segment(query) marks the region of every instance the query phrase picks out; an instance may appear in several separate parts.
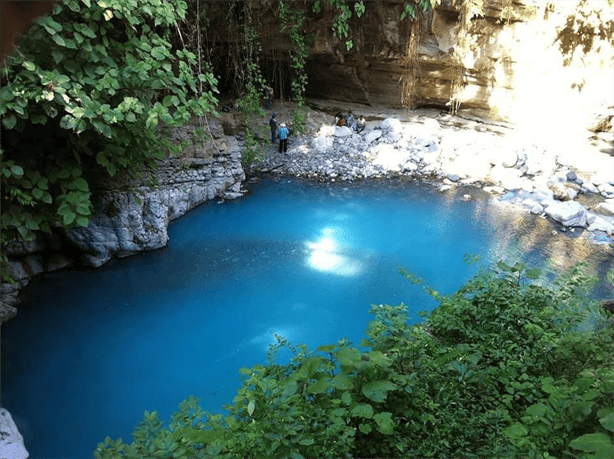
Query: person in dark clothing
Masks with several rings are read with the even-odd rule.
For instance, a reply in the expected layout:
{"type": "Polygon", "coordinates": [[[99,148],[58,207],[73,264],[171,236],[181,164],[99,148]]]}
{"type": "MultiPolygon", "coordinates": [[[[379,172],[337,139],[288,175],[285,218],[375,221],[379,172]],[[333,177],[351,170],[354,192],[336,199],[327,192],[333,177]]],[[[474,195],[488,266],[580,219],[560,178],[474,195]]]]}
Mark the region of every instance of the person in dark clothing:
{"type": "Polygon", "coordinates": [[[280,138],[279,147],[279,153],[286,152],[287,150],[287,141],[289,133],[289,131],[285,123],[281,123],[279,130],[279,140],[280,138]]]}
{"type": "Polygon", "coordinates": [[[345,125],[350,128],[355,130],[355,118],[352,112],[352,110],[349,110],[347,115],[345,117],[345,125]]]}
{"type": "Polygon", "coordinates": [[[274,143],[276,139],[277,134],[278,126],[276,118],[276,114],[277,113],[273,112],[269,122],[271,131],[271,142],[274,143]]]}
{"type": "Polygon", "coordinates": [[[340,127],[345,125],[345,117],[339,112],[335,117],[335,125],[340,127]]]}
{"type": "Polygon", "coordinates": [[[267,85],[265,90],[266,100],[266,110],[268,110],[272,108],[273,99],[274,95],[274,91],[272,87],[268,86],[267,85]]]}

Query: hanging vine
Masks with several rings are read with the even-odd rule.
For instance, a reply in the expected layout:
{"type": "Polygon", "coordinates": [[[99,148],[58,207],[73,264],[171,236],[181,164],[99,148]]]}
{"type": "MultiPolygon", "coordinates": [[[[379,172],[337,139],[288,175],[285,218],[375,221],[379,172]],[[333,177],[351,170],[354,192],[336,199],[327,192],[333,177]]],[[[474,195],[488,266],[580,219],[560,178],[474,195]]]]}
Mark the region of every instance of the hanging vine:
{"type": "MultiPolygon", "coordinates": [[[[335,14],[333,20],[332,28],[336,36],[340,39],[345,39],[346,50],[350,51],[353,47],[353,42],[350,38],[350,30],[349,21],[353,14],[352,10],[345,0],[325,0],[329,5],[335,9],[335,14]]],[[[354,2],[354,10],[358,18],[361,17],[364,13],[366,9],[364,1],[354,2]]],[[[314,2],[312,9],[317,13],[321,11],[324,0],[314,2]]]]}
{"type": "Polygon", "coordinates": [[[281,1],[279,5],[279,18],[282,32],[288,32],[289,37],[294,46],[294,51],[290,53],[290,63],[293,73],[293,77],[291,83],[292,96],[299,108],[293,111],[293,127],[300,133],[304,132],[304,128],[306,116],[302,107],[305,106],[304,94],[308,83],[308,78],[305,72],[305,68],[306,60],[309,55],[305,34],[303,30],[305,21],[305,11],[292,9],[287,2],[281,1]]]}
{"type": "Polygon", "coordinates": [[[472,19],[477,16],[481,16],[483,13],[484,0],[463,0],[460,4],[460,14],[459,19],[460,27],[457,34],[459,43],[455,46],[452,58],[453,62],[452,67],[452,72],[453,76],[451,80],[448,106],[450,111],[453,115],[457,114],[461,104],[460,95],[466,84],[465,77],[466,69],[464,65],[464,60],[470,49],[470,45],[468,37],[472,19]]]}
{"type": "Polygon", "coordinates": [[[404,107],[411,107],[415,101],[416,95],[416,83],[420,73],[420,63],[418,57],[418,47],[421,35],[429,29],[429,22],[432,17],[433,7],[441,1],[439,0],[420,0],[419,2],[407,3],[400,17],[403,22],[407,18],[412,21],[407,34],[407,39],[405,47],[405,54],[402,61],[403,71],[401,97],[401,102],[404,107]]]}

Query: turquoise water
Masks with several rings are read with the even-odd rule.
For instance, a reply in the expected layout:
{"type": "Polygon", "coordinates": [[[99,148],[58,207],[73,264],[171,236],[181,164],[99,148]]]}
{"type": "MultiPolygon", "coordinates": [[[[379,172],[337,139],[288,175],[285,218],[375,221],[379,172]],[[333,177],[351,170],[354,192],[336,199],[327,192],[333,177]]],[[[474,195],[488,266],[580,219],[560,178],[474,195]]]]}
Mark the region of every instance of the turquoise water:
{"type": "Polygon", "coordinates": [[[263,362],[276,333],[311,347],[333,343],[345,337],[358,344],[368,323],[370,304],[406,302],[414,314],[435,304],[397,273],[401,266],[423,277],[440,292],[451,293],[478,271],[462,262],[465,253],[480,254],[485,262],[522,254],[536,262],[552,254],[539,218],[528,215],[519,218],[485,200],[477,190],[467,189],[457,194],[442,194],[429,185],[396,180],[322,184],[286,178],[278,181],[266,180],[250,186],[254,193],[236,201],[207,203],[170,225],[168,248],[111,262],[97,270],[73,270],[49,274],[34,283],[17,317],[2,327],[2,403],[16,419],[32,459],[53,458],[86,459],[105,436],[131,441],[131,430],[142,418],[143,410],[157,410],[165,420],[190,393],[201,397],[204,409],[215,412],[231,400],[239,384],[238,369],[263,362]],[[467,203],[460,198],[464,192],[478,198],[467,203]]]}

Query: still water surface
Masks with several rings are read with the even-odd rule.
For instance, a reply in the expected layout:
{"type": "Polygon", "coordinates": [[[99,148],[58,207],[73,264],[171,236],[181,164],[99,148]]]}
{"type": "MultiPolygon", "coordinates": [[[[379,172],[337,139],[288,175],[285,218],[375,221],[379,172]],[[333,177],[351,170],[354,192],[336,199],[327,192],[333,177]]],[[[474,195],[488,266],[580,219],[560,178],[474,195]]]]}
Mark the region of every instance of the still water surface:
{"type": "Polygon", "coordinates": [[[612,263],[611,253],[559,235],[551,236],[552,226],[540,217],[512,214],[508,208],[493,205],[475,188],[445,195],[428,185],[397,180],[322,184],[286,178],[276,181],[268,179],[250,186],[253,194],[232,202],[209,202],[170,225],[168,248],[109,263],[98,270],[73,270],[49,274],[34,283],[17,317],[2,328],[2,403],[16,417],[32,459],[53,458],[86,459],[105,436],[131,441],[131,430],[142,418],[143,410],[157,410],[165,420],[190,393],[199,396],[206,411],[217,412],[232,399],[239,384],[238,369],[263,362],[276,333],[313,348],[347,338],[358,344],[368,323],[370,304],[406,302],[416,319],[418,311],[435,307],[433,301],[397,273],[401,266],[419,275],[440,292],[452,293],[479,269],[463,262],[464,253],[480,254],[484,263],[521,258],[535,264],[554,254],[566,262],[591,257],[605,266],[612,263]],[[468,192],[474,199],[466,203],[461,197],[468,192]]]}

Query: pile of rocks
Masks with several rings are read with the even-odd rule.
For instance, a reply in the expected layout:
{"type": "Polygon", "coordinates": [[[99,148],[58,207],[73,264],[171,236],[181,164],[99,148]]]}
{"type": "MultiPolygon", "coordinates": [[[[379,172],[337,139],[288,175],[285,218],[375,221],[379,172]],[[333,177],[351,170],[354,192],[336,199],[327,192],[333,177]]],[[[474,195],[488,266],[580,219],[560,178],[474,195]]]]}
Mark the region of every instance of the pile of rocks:
{"type": "Polygon", "coordinates": [[[564,155],[534,143],[527,144],[496,133],[444,127],[435,118],[425,118],[407,123],[396,118],[387,118],[380,122],[370,123],[363,132],[357,133],[347,127],[324,125],[312,136],[298,136],[290,140],[288,152],[280,155],[273,146],[260,167],[261,171],[326,180],[351,180],[399,174],[422,179],[437,179],[442,191],[464,184],[482,185],[485,190],[499,196],[499,200],[523,206],[533,213],[550,218],[566,228],[584,228],[595,233],[594,242],[611,242],[614,231],[614,159],[606,155],[599,156],[601,167],[587,172],[575,172],[572,165],[564,163],[564,155]]]}

